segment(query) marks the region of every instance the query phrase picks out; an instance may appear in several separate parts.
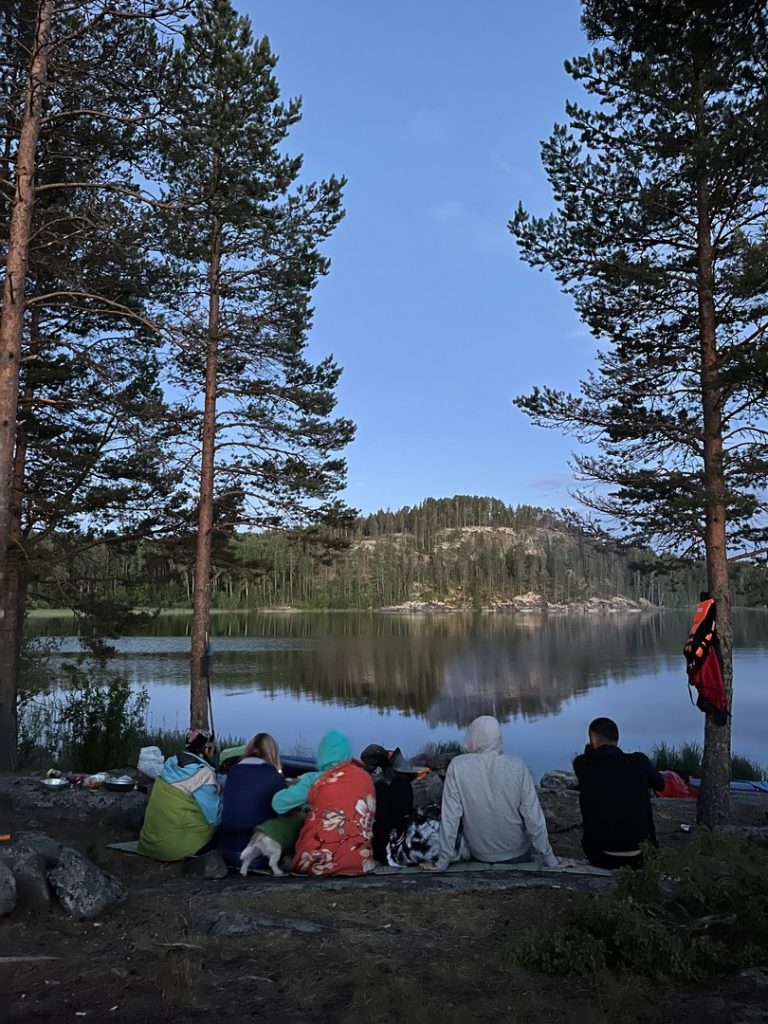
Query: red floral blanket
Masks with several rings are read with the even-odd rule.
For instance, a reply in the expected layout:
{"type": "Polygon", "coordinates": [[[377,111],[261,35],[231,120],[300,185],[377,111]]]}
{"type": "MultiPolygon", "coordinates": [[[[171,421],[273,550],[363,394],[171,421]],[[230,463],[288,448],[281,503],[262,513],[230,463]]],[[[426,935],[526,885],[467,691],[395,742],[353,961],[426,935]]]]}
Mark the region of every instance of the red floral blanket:
{"type": "Polygon", "coordinates": [[[359,875],[372,870],[375,865],[371,846],[372,830],[376,806],[373,782],[367,771],[355,761],[348,761],[329,769],[311,787],[308,798],[310,810],[296,844],[293,871],[317,876],[338,875],[359,875]]]}

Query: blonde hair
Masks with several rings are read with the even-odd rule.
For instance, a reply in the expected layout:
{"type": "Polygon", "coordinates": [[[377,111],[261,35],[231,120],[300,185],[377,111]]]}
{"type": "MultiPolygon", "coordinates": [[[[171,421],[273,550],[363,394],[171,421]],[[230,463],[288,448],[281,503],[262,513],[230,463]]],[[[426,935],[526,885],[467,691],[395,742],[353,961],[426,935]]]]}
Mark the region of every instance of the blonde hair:
{"type": "Polygon", "coordinates": [[[271,764],[279,771],[282,771],[278,744],[274,738],[269,734],[263,732],[257,734],[251,739],[247,745],[243,756],[246,758],[251,757],[259,757],[271,764]]]}

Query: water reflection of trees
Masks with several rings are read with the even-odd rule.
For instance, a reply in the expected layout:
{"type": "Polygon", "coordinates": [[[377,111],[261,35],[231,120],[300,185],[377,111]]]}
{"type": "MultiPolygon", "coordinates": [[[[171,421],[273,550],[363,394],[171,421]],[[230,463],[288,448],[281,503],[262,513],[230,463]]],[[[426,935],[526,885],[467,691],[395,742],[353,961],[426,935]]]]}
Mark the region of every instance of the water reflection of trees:
{"type": "MultiPolygon", "coordinates": [[[[611,680],[622,680],[642,670],[651,674],[663,664],[679,668],[681,685],[685,682],[682,648],[689,626],[688,615],[677,613],[619,616],[457,615],[417,616],[334,612],[305,614],[226,614],[214,618],[214,684],[230,691],[254,688],[272,695],[286,691],[304,699],[424,716],[432,724],[464,725],[478,714],[492,713],[503,719],[518,716],[530,718],[557,713],[564,701],[611,680]]],[[[768,646],[765,612],[744,612],[735,621],[736,649],[768,646]]],[[[156,636],[185,636],[188,618],[168,615],[155,618],[151,631],[156,636]]],[[[62,623],[45,626],[42,620],[33,620],[39,634],[57,631],[62,623]]],[[[156,663],[148,682],[164,682],[156,663]]]]}
{"type": "Polygon", "coordinates": [[[621,617],[456,616],[425,617],[333,616],[333,629],[323,628],[313,617],[292,617],[290,635],[313,638],[311,646],[261,649],[248,655],[253,684],[270,694],[287,691],[304,698],[425,716],[429,722],[463,725],[480,713],[493,713],[504,720],[517,715],[529,718],[556,713],[564,701],[595,686],[634,674],[641,660],[651,671],[666,654],[678,656],[682,673],[680,618],[652,615],[621,617]]]}

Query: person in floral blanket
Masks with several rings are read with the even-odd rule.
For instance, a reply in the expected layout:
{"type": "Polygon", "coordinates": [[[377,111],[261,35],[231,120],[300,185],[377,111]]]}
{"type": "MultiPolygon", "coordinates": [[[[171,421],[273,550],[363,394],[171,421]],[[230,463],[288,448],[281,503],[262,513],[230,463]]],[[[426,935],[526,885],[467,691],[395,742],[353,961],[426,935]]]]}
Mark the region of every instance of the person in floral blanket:
{"type": "Polygon", "coordinates": [[[372,779],[363,766],[352,758],[349,740],[341,733],[331,730],[324,736],[319,745],[317,761],[320,771],[304,774],[296,784],[275,794],[271,805],[279,815],[307,803],[309,810],[297,842],[292,867],[293,871],[316,876],[339,875],[360,875],[373,869],[372,834],[376,805],[372,779]]]}

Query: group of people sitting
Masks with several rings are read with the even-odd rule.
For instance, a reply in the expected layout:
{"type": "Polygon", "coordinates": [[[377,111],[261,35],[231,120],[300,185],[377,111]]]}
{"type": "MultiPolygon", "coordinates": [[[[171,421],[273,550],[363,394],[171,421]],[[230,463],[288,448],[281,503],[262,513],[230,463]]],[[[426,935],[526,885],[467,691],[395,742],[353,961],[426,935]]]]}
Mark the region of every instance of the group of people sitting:
{"type": "MultiPolygon", "coordinates": [[[[292,872],[317,876],[365,874],[379,862],[392,865],[418,864],[427,870],[444,871],[451,863],[464,860],[512,864],[531,861],[545,867],[570,866],[574,862],[557,859],[550,844],[545,818],[530,772],[520,758],[503,754],[501,728],[495,717],[482,716],[471,722],[463,742],[463,753],[452,758],[445,774],[441,805],[414,807],[411,766],[393,762],[391,754],[374,744],[355,760],[347,737],[332,729],[320,740],[316,769],[289,781],[284,777],[277,742],[267,733],[256,734],[224,776],[215,769],[216,748],[212,736],[198,729],[189,732],[185,751],[168,759],[152,790],[138,844],[141,853],[161,861],[175,861],[217,848],[229,867],[266,868],[266,856],[253,857],[253,836],[265,834],[288,856],[292,872]]],[[[574,761],[584,828],[582,845],[589,862],[600,867],[639,866],[642,858],[641,843],[656,844],[649,790],[662,791],[665,781],[643,753],[625,754],[618,746],[618,726],[608,718],[598,718],[589,725],[589,744],[574,761]]]]}

